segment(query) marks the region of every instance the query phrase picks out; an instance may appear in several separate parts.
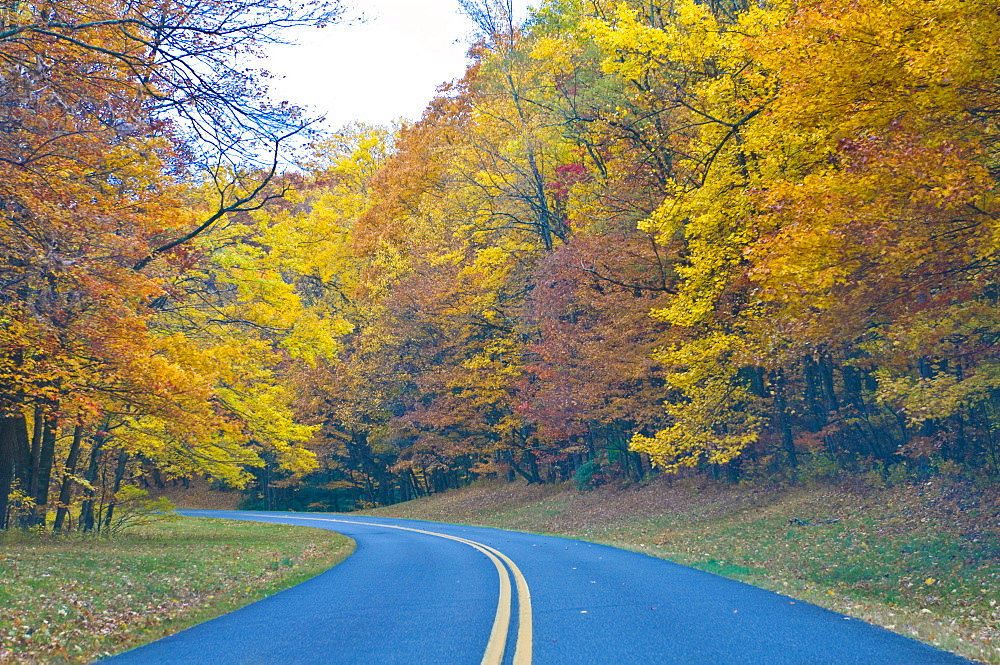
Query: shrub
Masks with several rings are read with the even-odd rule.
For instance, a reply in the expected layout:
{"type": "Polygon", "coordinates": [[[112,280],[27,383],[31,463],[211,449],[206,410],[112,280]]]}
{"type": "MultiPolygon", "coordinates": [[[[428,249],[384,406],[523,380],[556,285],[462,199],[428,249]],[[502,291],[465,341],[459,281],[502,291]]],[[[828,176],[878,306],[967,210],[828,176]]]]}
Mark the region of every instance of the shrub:
{"type": "Polygon", "coordinates": [[[149,492],[134,485],[125,485],[116,493],[114,506],[109,508],[111,516],[106,525],[107,533],[114,535],[126,529],[149,524],[156,522],[175,520],[181,518],[176,512],[176,508],[167,498],[147,499],[149,492]]]}

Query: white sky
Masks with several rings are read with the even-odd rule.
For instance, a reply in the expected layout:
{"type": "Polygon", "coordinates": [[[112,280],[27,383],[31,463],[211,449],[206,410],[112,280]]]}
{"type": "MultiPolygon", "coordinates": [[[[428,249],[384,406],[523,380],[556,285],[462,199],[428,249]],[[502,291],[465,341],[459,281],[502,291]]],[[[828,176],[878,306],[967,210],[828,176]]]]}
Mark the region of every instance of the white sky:
{"type": "MultiPolygon", "coordinates": [[[[457,0],[344,0],[350,7],[343,22],[321,29],[303,29],[288,33],[288,38],[298,44],[272,47],[261,66],[280,78],[270,80],[271,99],[308,107],[313,114],[327,116],[326,129],[336,129],[355,119],[372,124],[384,124],[400,118],[418,119],[440,84],[462,76],[468,63],[465,56],[473,29],[472,22],[460,14],[457,0]],[[364,23],[353,22],[348,19],[362,15],[368,20],[364,23]]],[[[525,14],[526,0],[515,0],[515,13],[525,14]]]]}

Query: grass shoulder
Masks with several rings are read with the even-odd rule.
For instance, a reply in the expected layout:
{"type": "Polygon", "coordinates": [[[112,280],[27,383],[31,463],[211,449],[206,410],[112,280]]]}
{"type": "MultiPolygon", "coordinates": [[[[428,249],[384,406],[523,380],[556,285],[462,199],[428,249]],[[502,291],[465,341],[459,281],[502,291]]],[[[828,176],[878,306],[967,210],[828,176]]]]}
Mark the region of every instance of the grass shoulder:
{"type": "Polygon", "coordinates": [[[303,581],[339,563],[353,551],[354,541],[333,532],[298,526],[188,517],[176,521],[153,524],[110,538],[9,532],[0,536],[0,627],[0,663],[86,663],[135,647],[231,611],[303,581]]]}
{"type": "Polygon", "coordinates": [[[938,478],[926,483],[874,488],[854,483],[819,484],[806,487],[754,485],[721,486],[693,478],[674,483],[662,478],[640,487],[605,487],[581,493],[568,484],[535,486],[489,482],[406,503],[364,512],[376,515],[464,523],[572,537],[635,550],[766,588],[865,620],[981,662],[1000,663],[1000,493],[938,478]]]}

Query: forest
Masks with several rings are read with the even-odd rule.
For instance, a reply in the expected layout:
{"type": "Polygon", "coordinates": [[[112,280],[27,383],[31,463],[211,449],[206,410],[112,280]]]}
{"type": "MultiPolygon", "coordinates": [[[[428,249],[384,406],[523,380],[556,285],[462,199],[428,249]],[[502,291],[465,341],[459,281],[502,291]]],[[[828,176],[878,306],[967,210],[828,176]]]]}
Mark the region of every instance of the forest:
{"type": "Polygon", "coordinates": [[[289,27],[337,21],[340,5],[279,0],[10,1],[0,11],[0,516],[3,527],[97,530],[137,488],[197,477],[244,492],[247,508],[344,511],[405,501],[493,476],[532,484],[573,480],[582,491],[606,483],[638,483],[654,474],[705,475],[721,483],[783,483],[847,473],[899,480],[946,474],[989,485],[1000,479],[1000,201],[1000,7],[986,0],[544,0],[518,25],[506,0],[459,0],[479,29],[465,77],[442,85],[420,120],[383,128],[358,122],[325,135],[297,107],[267,101],[267,73],[240,65],[289,27]]]}

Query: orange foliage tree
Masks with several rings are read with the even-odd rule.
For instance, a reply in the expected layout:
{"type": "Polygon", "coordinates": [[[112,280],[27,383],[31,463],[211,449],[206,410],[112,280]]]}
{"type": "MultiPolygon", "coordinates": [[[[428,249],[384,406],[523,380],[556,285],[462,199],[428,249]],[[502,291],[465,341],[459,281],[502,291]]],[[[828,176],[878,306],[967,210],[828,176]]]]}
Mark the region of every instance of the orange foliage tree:
{"type": "MultiPolygon", "coordinates": [[[[120,450],[112,493],[119,490],[128,460],[151,450],[138,444],[136,420],[151,417],[207,432],[229,431],[233,445],[252,436],[252,426],[218,404],[217,370],[194,364],[178,338],[161,335],[156,319],[178,299],[176,275],[190,267],[191,253],[183,248],[231,213],[255,209],[275,194],[269,187],[278,167],[274,159],[263,166],[247,161],[264,147],[275,157],[281,142],[307,126],[296,110],[263,105],[259,85],[235,68],[233,55],[275,40],[281,27],[322,23],[336,18],[336,6],[315,5],[302,9],[278,2],[196,2],[189,4],[8,2],[0,10],[0,276],[0,386],[0,527],[9,524],[8,497],[15,496],[21,524],[43,521],[54,481],[60,490],[57,524],[62,527],[80,461],[89,456],[83,485],[93,492],[99,460],[110,447],[120,450]],[[194,184],[200,181],[213,192],[208,209],[197,204],[194,184]],[[63,461],[62,479],[55,470],[57,457],[63,461]],[[68,442],[59,433],[73,431],[68,442]]],[[[240,464],[255,463],[253,454],[205,463],[204,450],[194,445],[187,451],[194,466],[237,480],[240,464]]],[[[81,521],[92,527],[93,516],[85,500],[81,521]]]]}

